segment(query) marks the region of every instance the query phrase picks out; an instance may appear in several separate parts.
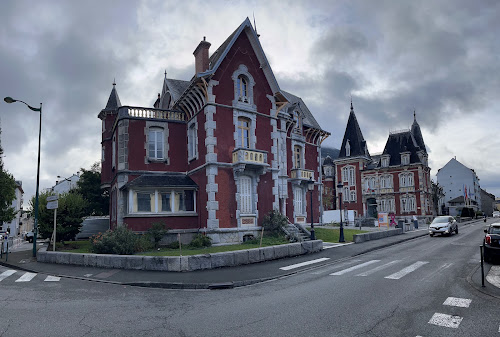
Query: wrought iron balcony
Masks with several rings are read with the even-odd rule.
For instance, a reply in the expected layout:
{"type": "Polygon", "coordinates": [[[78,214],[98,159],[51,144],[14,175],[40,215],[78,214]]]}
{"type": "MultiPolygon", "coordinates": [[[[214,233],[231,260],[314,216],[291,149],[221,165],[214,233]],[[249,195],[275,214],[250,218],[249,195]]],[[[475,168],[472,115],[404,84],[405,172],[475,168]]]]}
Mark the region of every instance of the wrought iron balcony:
{"type": "Polygon", "coordinates": [[[293,168],[291,171],[291,178],[294,179],[307,180],[311,179],[314,180],[314,171],[312,170],[303,169],[299,168],[293,168]]]}

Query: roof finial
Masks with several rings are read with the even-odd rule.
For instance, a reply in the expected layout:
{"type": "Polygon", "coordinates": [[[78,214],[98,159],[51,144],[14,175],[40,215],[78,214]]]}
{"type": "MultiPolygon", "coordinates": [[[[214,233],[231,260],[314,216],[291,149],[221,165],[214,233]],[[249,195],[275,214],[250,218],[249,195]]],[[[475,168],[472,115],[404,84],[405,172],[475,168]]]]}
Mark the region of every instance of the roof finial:
{"type": "Polygon", "coordinates": [[[167,77],[167,73],[165,68],[164,76],[165,74],[165,80],[167,77]]]}
{"type": "Polygon", "coordinates": [[[260,34],[257,33],[257,28],[255,19],[255,15],[253,11],[254,26],[255,32],[258,38],[260,37],[260,34]]]}
{"type": "Polygon", "coordinates": [[[414,108],[414,120],[416,123],[416,112],[414,108]]]}
{"type": "Polygon", "coordinates": [[[353,111],[353,107],[352,98],[352,94],[351,96],[351,106],[350,107],[352,113],[353,111]]]}
{"type": "Polygon", "coordinates": [[[113,84],[111,85],[116,86],[116,82],[114,77],[113,84]]]}

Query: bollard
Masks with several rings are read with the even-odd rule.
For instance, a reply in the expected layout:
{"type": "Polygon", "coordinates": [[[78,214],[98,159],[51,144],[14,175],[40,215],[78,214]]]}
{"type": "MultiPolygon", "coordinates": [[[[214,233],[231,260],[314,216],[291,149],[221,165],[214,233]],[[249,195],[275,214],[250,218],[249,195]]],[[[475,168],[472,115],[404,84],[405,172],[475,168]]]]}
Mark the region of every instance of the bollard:
{"type": "Polygon", "coordinates": [[[484,278],[484,268],[483,263],[484,259],[483,258],[483,254],[484,244],[480,246],[481,263],[481,267],[482,283],[482,287],[485,287],[484,278]]]}

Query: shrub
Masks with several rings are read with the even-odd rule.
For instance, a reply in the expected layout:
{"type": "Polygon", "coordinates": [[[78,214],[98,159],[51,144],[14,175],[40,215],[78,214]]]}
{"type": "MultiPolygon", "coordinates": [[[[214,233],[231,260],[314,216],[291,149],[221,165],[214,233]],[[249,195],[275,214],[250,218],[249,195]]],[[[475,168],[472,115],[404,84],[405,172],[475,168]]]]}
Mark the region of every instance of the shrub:
{"type": "Polygon", "coordinates": [[[165,223],[161,222],[157,222],[152,224],[151,228],[149,228],[147,232],[147,236],[154,242],[154,247],[157,248],[162,238],[167,234],[168,230],[165,223]]]}
{"type": "Polygon", "coordinates": [[[175,242],[172,242],[166,246],[167,248],[172,249],[179,249],[179,242],[177,241],[173,241],[175,242]]]}
{"type": "Polygon", "coordinates": [[[212,245],[211,238],[205,235],[201,234],[196,234],[189,245],[192,248],[196,248],[209,247],[212,245]]]}
{"type": "Polygon", "coordinates": [[[264,228],[264,230],[275,234],[280,234],[281,232],[281,228],[287,226],[288,221],[286,217],[277,210],[272,210],[264,217],[262,225],[264,228]]]}
{"type": "MultiPolygon", "coordinates": [[[[138,251],[143,251],[148,249],[148,244],[144,237],[138,236],[131,230],[125,227],[119,227],[112,231],[108,231],[103,234],[100,233],[94,236],[90,239],[91,245],[90,249],[93,253],[104,254],[109,254],[128,255],[133,254],[138,251]]],[[[151,246],[150,242],[149,246],[151,246]]]]}

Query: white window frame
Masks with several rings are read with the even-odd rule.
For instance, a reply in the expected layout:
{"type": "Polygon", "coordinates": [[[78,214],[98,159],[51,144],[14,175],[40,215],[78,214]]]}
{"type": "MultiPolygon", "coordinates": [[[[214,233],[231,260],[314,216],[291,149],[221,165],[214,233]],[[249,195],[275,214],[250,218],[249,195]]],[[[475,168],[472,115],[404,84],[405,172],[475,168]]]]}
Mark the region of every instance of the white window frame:
{"type": "Polygon", "coordinates": [[[356,194],[356,190],[350,190],[350,196],[349,201],[352,202],[356,202],[357,199],[356,194]]]}
{"type": "Polygon", "coordinates": [[[410,155],[408,154],[401,154],[401,164],[404,165],[409,165],[410,161],[409,158],[410,160],[410,155]]]}
{"type": "Polygon", "coordinates": [[[294,209],[295,215],[304,215],[306,214],[305,209],[305,192],[303,188],[297,187],[294,190],[294,201],[293,199],[294,205],[294,209]]]}
{"type": "Polygon", "coordinates": [[[240,176],[239,181],[239,185],[240,203],[239,208],[240,206],[240,213],[245,215],[254,214],[253,205],[253,188],[252,177],[243,175],[245,176],[240,176]]]}
{"type": "Polygon", "coordinates": [[[198,159],[198,125],[196,120],[195,118],[190,122],[188,124],[188,160],[190,161],[194,159],[198,159]]]}
{"type": "Polygon", "coordinates": [[[157,127],[150,127],[148,131],[148,157],[150,160],[157,161],[164,160],[165,156],[165,145],[164,147],[165,132],[163,128],[157,127]],[[154,145],[153,151],[154,155],[151,155],[151,145],[154,145]],[[158,144],[161,144],[161,154],[159,157],[159,152],[160,150],[158,144]]]}
{"type": "Polygon", "coordinates": [[[349,202],[350,200],[350,191],[349,187],[345,186],[344,188],[343,186],[343,202],[349,202]]]}
{"type": "Polygon", "coordinates": [[[303,169],[304,167],[304,163],[303,159],[304,155],[304,149],[301,145],[295,144],[293,147],[293,168],[296,169],[303,169]],[[299,150],[297,153],[297,149],[299,150]]]}
{"type": "Polygon", "coordinates": [[[349,166],[349,174],[348,181],[350,186],[355,186],[356,182],[355,169],[353,166],[349,166]]]}
{"type": "Polygon", "coordinates": [[[254,95],[253,88],[256,84],[253,76],[249,73],[248,69],[245,65],[241,64],[236,71],[232,74],[232,78],[234,85],[234,95],[233,106],[248,109],[256,110],[256,106],[254,104],[254,95]],[[246,79],[247,83],[246,92],[246,96],[241,94],[241,80],[242,78],[246,79]]]}
{"type": "Polygon", "coordinates": [[[138,188],[140,189],[133,189],[129,190],[129,194],[128,213],[133,215],[140,214],[176,215],[195,214],[196,212],[196,190],[192,189],[144,189],[138,188]],[[151,198],[151,211],[138,211],[139,205],[137,201],[137,193],[150,194],[151,198]],[[182,199],[181,194],[185,195],[186,191],[192,192],[192,199],[193,210],[186,211],[180,209],[182,199]],[[165,211],[161,210],[161,194],[170,194],[170,211],[165,211]]]}

